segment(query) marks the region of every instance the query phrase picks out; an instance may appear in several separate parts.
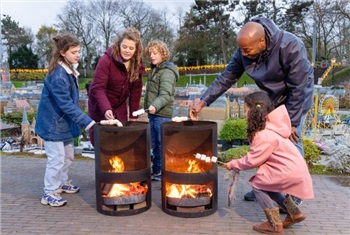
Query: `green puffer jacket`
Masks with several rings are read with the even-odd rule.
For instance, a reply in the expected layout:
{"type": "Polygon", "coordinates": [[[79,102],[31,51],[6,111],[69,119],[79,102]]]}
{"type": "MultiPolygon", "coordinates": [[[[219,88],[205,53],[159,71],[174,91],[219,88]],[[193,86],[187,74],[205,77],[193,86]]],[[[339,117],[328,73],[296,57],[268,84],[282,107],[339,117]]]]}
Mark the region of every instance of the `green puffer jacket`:
{"type": "Polygon", "coordinates": [[[144,103],[144,108],[147,109],[151,104],[157,109],[155,114],[163,117],[172,117],[173,113],[173,107],[176,83],[179,79],[179,75],[178,68],[171,62],[167,62],[165,61],[154,67],[152,69],[149,74],[147,83],[145,96],[144,103]]]}

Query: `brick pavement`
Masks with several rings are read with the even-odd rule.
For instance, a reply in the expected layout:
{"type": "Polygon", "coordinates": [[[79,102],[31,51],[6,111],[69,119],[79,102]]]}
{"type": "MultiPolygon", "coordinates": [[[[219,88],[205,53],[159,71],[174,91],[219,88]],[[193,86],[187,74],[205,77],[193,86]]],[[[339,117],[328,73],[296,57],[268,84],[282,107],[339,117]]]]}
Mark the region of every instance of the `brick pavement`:
{"type": "MultiPolygon", "coordinates": [[[[237,185],[236,198],[233,208],[227,208],[226,189],[227,182],[222,179],[226,169],[219,168],[219,184],[218,211],[209,216],[198,218],[181,218],[169,215],[163,212],[161,208],[161,201],[160,182],[152,182],[152,207],[147,211],[140,214],[129,216],[109,216],[98,213],[95,208],[95,169],[93,160],[75,160],[70,173],[73,182],[81,187],[81,191],[77,194],[63,194],[64,198],[68,199],[68,203],[65,207],[54,208],[40,204],[46,160],[38,158],[26,158],[1,156],[1,234],[16,234],[20,235],[41,234],[141,234],[160,235],[222,234],[238,235],[259,234],[252,230],[253,224],[266,219],[257,202],[247,202],[243,200],[243,195],[251,189],[247,179],[252,175],[252,171],[242,172],[237,185]]],[[[315,199],[304,201],[302,211],[307,215],[307,219],[299,224],[294,225],[291,229],[286,229],[284,234],[335,234],[350,234],[350,188],[338,185],[336,176],[321,176],[313,175],[315,199]]]]}

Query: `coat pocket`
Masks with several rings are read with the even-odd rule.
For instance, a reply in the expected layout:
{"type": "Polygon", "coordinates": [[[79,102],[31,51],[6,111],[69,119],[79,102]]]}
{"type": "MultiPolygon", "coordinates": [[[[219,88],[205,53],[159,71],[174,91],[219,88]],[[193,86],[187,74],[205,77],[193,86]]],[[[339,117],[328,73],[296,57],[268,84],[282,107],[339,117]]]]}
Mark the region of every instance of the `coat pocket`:
{"type": "Polygon", "coordinates": [[[57,120],[56,130],[58,133],[62,133],[69,132],[69,126],[66,120],[64,119],[65,115],[62,116],[62,117],[57,120]]]}

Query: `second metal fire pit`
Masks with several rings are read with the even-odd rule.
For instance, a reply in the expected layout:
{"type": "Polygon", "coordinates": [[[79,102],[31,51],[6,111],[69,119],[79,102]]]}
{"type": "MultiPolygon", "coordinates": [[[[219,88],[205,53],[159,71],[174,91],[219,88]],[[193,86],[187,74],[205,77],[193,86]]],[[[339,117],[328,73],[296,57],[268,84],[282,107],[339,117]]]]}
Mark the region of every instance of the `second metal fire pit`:
{"type": "Polygon", "coordinates": [[[206,216],[212,214],[217,210],[218,190],[218,175],[216,163],[208,162],[195,159],[195,155],[198,153],[208,156],[217,156],[217,125],[215,122],[199,121],[186,121],[184,122],[173,122],[163,123],[161,127],[162,141],[162,151],[163,155],[162,164],[162,210],[166,213],[175,216],[189,218],[206,216]]]}

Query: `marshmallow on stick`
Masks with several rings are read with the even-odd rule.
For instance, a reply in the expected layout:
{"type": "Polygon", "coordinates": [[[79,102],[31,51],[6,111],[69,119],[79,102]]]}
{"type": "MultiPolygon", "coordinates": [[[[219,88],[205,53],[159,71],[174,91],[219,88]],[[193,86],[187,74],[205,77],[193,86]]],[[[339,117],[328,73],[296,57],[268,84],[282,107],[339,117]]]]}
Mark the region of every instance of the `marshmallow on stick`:
{"type": "Polygon", "coordinates": [[[220,163],[220,164],[223,162],[218,161],[218,158],[214,156],[210,157],[205,155],[205,154],[196,153],[195,155],[194,153],[195,158],[199,160],[205,161],[207,163],[213,162],[214,163],[220,163]]]}
{"type": "Polygon", "coordinates": [[[114,119],[110,120],[101,120],[100,123],[102,125],[116,125],[120,127],[121,127],[123,126],[121,122],[117,119],[114,119]]]}
{"type": "Polygon", "coordinates": [[[189,120],[189,118],[185,116],[179,117],[175,116],[177,117],[173,117],[172,120],[172,121],[176,122],[180,122],[189,120]]]}
{"type": "Polygon", "coordinates": [[[134,116],[138,116],[144,114],[146,112],[148,112],[148,109],[140,109],[138,110],[133,112],[132,115],[134,116]]]}

